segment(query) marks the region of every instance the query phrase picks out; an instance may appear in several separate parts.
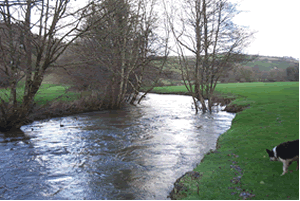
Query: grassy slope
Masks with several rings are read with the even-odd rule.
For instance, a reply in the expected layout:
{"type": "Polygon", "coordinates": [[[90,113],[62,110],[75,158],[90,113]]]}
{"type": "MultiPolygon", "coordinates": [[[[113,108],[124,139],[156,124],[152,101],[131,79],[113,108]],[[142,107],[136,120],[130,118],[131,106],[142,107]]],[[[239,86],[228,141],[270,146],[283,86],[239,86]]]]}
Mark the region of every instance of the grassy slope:
{"type": "MultiPolygon", "coordinates": [[[[293,171],[281,177],[282,169],[282,163],[269,161],[265,148],[270,149],[282,142],[299,138],[299,82],[277,82],[275,83],[251,83],[229,84],[219,84],[216,90],[223,93],[232,93],[240,96],[233,103],[240,104],[250,103],[250,107],[242,112],[238,113],[234,119],[231,128],[218,139],[218,149],[216,153],[206,155],[203,161],[193,170],[203,174],[201,181],[191,179],[188,177],[184,178],[184,184],[187,188],[187,192],[182,192],[182,199],[243,199],[239,195],[243,192],[248,192],[255,196],[250,199],[299,199],[299,171],[294,171],[297,165],[295,161],[288,169],[293,171]],[[240,182],[232,183],[235,181],[234,177],[241,176],[236,167],[241,168],[243,174],[240,182]]],[[[184,88],[171,87],[168,91],[184,90],[184,88]]]]}
{"type": "Polygon", "coordinates": [[[277,57],[259,56],[258,58],[253,61],[249,62],[243,66],[249,66],[251,67],[258,66],[260,71],[268,71],[275,67],[276,67],[279,69],[285,69],[290,66],[292,66],[297,63],[300,63],[296,60],[285,58],[277,57]]]}

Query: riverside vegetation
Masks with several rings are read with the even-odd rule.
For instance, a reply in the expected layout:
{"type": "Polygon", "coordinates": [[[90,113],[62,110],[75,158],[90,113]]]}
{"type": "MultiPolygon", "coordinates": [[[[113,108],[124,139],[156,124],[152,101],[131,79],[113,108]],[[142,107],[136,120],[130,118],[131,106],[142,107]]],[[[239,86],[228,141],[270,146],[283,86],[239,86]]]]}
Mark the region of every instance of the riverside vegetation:
{"type": "MultiPolygon", "coordinates": [[[[236,115],[233,121],[230,129],[219,137],[216,151],[212,151],[206,155],[195,169],[177,180],[174,188],[170,195],[172,199],[193,199],[197,200],[208,199],[212,200],[237,199],[257,199],[261,200],[266,199],[276,200],[293,199],[299,199],[299,171],[295,171],[297,166],[294,162],[289,168],[289,173],[281,177],[282,167],[282,163],[269,161],[265,148],[272,148],[282,142],[299,139],[299,82],[285,82],[263,83],[258,82],[256,83],[241,83],[219,84],[215,90],[219,93],[228,96],[234,96],[235,100],[230,104],[235,104],[243,106],[244,110],[236,115]]],[[[185,93],[184,87],[178,86],[174,87],[159,87],[154,89],[154,92],[167,93],[185,93]]]]}
{"type": "MultiPolygon", "coordinates": [[[[35,103],[34,104],[33,112],[29,116],[26,124],[32,123],[35,120],[40,120],[49,118],[54,117],[58,117],[85,112],[97,111],[105,109],[105,105],[101,97],[102,94],[96,91],[68,91],[71,87],[70,85],[60,84],[54,81],[47,81],[42,84],[37,94],[34,98],[35,103]]],[[[0,96],[3,100],[8,101],[10,91],[6,89],[0,89],[0,96]]],[[[20,82],[17,88],[17,93],[20,94],[24,93],[24,83],[20,82]]],[[[19,95],[18,103],[22,101],[19,95]]],[[[53,77],[51,75],[47,77],[53,77]]],[[[0,130],[1,132],[1,125],[0,130]]]]}

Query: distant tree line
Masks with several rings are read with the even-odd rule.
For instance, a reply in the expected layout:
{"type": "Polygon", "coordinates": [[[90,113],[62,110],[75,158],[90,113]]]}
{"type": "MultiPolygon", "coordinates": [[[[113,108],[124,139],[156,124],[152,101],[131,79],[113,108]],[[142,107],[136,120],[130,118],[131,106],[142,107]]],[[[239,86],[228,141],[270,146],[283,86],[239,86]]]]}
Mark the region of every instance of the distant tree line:
{"type": "Polygon", "coordinates": [[[285,69],[280,69],[276,67],[275,67],[268,71],[261,71],[258,66],[251,67],[247,66],[245,66],[239,67],[233,70],[228,72],[220,78],[220,82],[222,83],[235,82],[270,82],[291,81],[299,81],[299,64],[295,64],[285,69]]]}
{"type": "MultiPolygon", "coordinates": [[[[286,62],[290,63],[290,66],[286,68],[280,68],[274,67],[269,70],[260,70],[260,67],[257,65],[253,66],[253,67],[245,65],[240,65],[226,72],[219,78],[218,83],[231,83],[254,82],[280,82],[295,81],[299,81],[299,63],[293,63],[289,60],[286,62]]],[[[159,81],[158,86],[166,86],[179,85],[183,85],[182,80],[182,76],[179,72],[174,70],[180,67],[174,67],[174,63],[176,63],[174,59],[169,59],[170,61],[166,64],[172,66],[173,70],[169,75],[165,77],[159,81]]],[[[194,61],[189,61],[189,65],[192,66],[194,65],[194,61]]],[[[284,64],[287,65],[289,64],[284,64]]]]}

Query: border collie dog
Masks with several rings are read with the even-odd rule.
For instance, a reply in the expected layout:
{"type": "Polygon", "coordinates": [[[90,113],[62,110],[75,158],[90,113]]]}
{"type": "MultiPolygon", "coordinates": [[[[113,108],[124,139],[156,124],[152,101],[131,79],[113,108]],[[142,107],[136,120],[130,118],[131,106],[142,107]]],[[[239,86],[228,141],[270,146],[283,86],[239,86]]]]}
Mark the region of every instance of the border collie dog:
{"type": "Polygon", "coordinates": [[[266,149],[267,153],[269,154],[270,160],[271,161],[281,161],[283,164],[283,172],[281,175],[281,176],[288,172],[288,168],[290,164],[294,161],[297,161],[297,171],[299,168],[299,138],[298,140],[290,141],[285,142],[278,145],[273,148],[273,150],[270,150],[266,149]]]}

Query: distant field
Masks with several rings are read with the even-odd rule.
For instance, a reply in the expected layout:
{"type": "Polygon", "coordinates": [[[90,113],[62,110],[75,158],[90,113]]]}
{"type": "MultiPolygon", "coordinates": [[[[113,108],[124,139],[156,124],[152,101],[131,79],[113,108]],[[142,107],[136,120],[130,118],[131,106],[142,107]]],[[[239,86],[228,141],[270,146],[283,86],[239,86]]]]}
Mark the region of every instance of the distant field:
{"type": "MultiPolygon", "coordinates": [[[[295,59],[291,58],[281,57],[259,56],[255,56],[253,60],[248,62],[242,63],[239,66],[245,69],[250,72],[252,72],[250,78],[246,78],[252,81],[268,79],[270,80],[271,74],[269,74],[271,70],[277,69],[279,74],[281,78],[287,80],[286,75],[286,68],[291,67],[299,66],[299,61],[295,59]]],[[[174,56],[169,58],[164,69],[167,70],[171,73],[169,77],[162,78],[160,82],[160,86],[170,86],[181,85],[183,84],[179,62],[177,57],[174,56]]],[[[229,72],[230,77],[226,78],[222,77],[220,81],[225,82],[235,82],[240,79],[246,79],[245,75],[242,75],[240,70],[235,72],[235,76],[232,72],[229,72]]],[[[195,59],[192,57],[188,58],[192,61],[195,59]]],[[[249,55],[249,57],[253,58],[253,55],[249,55]]],[[[275,78],[279,81],[279,79],[275,78]]]]}
{"type": "MultiPolygon", "coordinates": [[[[278,57],[266,56],[258,56],[258,57],[254,59],[254,60],[244,64],[241,66],[247,66],[252,67],[256,66],[262,71],[268,71],[272,69],[273,67],[277,67],[279,69],[285,69],[290,66],[294,66],[292,65],[297,64],[299,65],[299,61],[295,59],[291,58],[278,57]]],[[[170,63],[177,63],[176,58],[177,57],[170,57],[170,63]]],[[[194,57],[190,57],[191,59],[194,57]]],[[[178,73],[180,73],[179,70],[178,73]]],[[[253,55],[248,55],[251,56],[253,55]]]]}
{"type": "MultiPolygon", "coordinates": [[[[250,104],[249,108],[237,114],[233,121],[230,129],[219,137],[217,152],[205,156],[203,161],[193,170],[203,174],[202,180],[196,180],[189,177],[184,177],[182,184],[187,189],[176,194],[178,199],[192,199],[199,200],[208,199],[212,200],[237,199],[244,199],[239,195],[246,195],[251,196],[251,199],[257,199],[261,200],[268,199],[274,200],[299,199],[299,171],[295,171],[297,165],[295,161],[289,168],[290,172],[281,177],[282,169],[282,162],[270,162],[265,149],[270,149],[282,142],[290,140],[299,139],[299,82],[275,82],[273,83],[245,83],[219,84],[216,89],[219,93],[228,94],[234,94],[237,98],[233,103],[240,104],[250,104]],[[241,176],[240,181],[237,176],[241,176]]],[[[183,87],[172,87],[168,88],[155,88],[154,90],[165,92],[185,90],[183,87]]]]}
{"type": "Polygon", "coordinates": [[[260,67],[259,68],[259,70],[264,71],[268,71],[272,69],[273,67],[277,67],[279,69],[285,69],[288,67],[298,63],[299,66],[299,61],[289,58],[276,57],[260,56],[255,60],[250,62],[249,62],[243,66],[255,67],[254,66],[260,67]]]}
{"type": "MultiPolygon", "coordinates": [[[[272,98],[267,95],[275,93],[275,95],[282,96],[280,90],[287,90],[286,93],[288,93],[292,90],[294,93],[295,87],[299,86],[298,82],[266,82],[268,83],[262,82],[254,82],[252,83],[223,83],[217,85],[215,90],[217,94],[223,94],[223,96],[235,96],[236,100],[232,103],[240,104],[244,104],[249,102],[254,103],[256,102],[252,98],[256,97],[260,97],[262,94],[265,99],[260,99],[261,102],[267,101],[272,98]]],[[[163,87],[156,87],[151,91],[154,93],[184,93],[188,92],[185,86],[165,86],[163,87]]]]}

